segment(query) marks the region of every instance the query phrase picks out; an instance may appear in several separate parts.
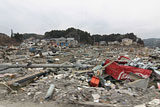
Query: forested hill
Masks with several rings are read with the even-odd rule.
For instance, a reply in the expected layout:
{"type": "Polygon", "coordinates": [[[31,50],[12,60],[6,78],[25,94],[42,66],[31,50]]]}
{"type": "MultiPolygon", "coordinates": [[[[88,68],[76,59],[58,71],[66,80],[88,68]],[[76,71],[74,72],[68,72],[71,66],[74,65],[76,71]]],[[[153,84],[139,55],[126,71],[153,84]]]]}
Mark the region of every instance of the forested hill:
{"type": "Polygon", "coordinates": [[[62,37],[69,38],[75,38],[75,40],[76,40],[80,43],[87,44],[91,44],[91,45],[95,42],[106,41],[106,43],[110,42],[117,41],[121,42],[123,40],[121,39],[127,38],[131,39],[135,42],[140,43],[138,44],[144,45],[144,44],[143,40],[139,38],[133,33],[119,34],[115,34],[103,35],[97,34],[91,35],[89,32],[78,29],[73,28],[69,28],[65,30],[52,30],[47,32],[46,31],[44,35],[32,33],[26,33],[22,34],[18,33],[15,33],[10,37],[4,34],[0,34],[0,45],[11,44],[18,43],[18,44],[23,42],[24,40],[29,38],[42,39],[58,38],[62,37]],[[10,41],[10,43],[7,42],[10,41]]]}
{"type": "Polygon", "coordinates": [[[66,29],[68,30],[54,30],[47,32],[44,34],[44,38],[52,38],[67,37],[72,37],[79,41],[80,43],[93,44],[94,40],[95,42],[104,41],[109,42],[113,41],[117,41],[121,42],[123,40],[121,39],[128,38],[133,40],[133,41],[143,45],[144,44],[143,40],[137,37],[134,33],[118,34],[101,35],[100,34],[92,35],[86,31],[83,31],[79,29],[71,28],[66,29]]]}

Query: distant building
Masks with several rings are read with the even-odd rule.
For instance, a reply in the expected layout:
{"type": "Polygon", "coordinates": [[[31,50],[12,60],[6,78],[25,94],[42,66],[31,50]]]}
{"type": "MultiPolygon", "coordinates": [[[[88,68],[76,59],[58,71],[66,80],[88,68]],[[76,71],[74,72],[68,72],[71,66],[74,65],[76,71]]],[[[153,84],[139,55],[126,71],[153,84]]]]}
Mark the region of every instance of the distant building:
{"type": "Polygon", "coordinates": [[[39,46],[47,45],[47,41],[45,40],[38,40],[40,41],[36,41],[36,45],[39,46]]]}
{"type": "Polygon", "coordinates": [[[52,45],[65,46],[74,46],[78,45],[78,41],[73,38],[66,38],[63,37],[59,38],[52,38],[50,39],[50,43],[52,43],[52,45]]]}
{"type": "Polygon", "coordinates": [[[106,41],[101,41],[100,40],[99,45],[104,46],[106,45],[106,41]]]}
{"type": "Polygon", "coordinates": [[[67,38],[67,42],[69,46],[74,46],[78,45],[78,41],[77,41],[73,38],[67,38]]]}
{"type": "Polygon", "coordinates": [[[117,41],[112,41],[114,42],[108,42],[108,45],[117,45],[121,44],[117,41]]]}
{"type": "Polygon", "coordinates": [[[55,46],[68,46],[66,47],[71,46],[73,46],[74,47],[78,45],[78,41],[73,38],[68,38],[60,37],[62,38],[57,38],[45,39],[43,40],[30,38],[25,40],[21,45],[22,46],[28,47],[37,46],[42,46],[50,44],[50,45],[55,46]]]}
{"type": "Polygon", "coordinates": [[[122,38],[122,43],[120,44],[127,46],[132,45],[133,44],[133,40],[128,38],[124,38],[123,40],[122,38]]]}

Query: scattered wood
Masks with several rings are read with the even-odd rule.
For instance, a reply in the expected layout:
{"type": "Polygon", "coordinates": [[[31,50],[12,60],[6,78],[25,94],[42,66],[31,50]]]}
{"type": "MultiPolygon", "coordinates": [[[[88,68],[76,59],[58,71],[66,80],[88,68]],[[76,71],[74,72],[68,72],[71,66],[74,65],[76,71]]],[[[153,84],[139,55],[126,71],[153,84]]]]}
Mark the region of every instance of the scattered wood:
{"type": "Polygon", "coordinates": [[[33,81],[35,81],[33,80],[37,77],[39,77],[46,74],[47,73],[49,72],[45,71],[39,71],[41,72],[36,72],[32,74],[27,75],[23,77],[18,78],[14,80],[8,81],[7,84],[8,85],[12,87],[17,87],[24,86],[29,83],[33,81]]]}
{"type": "Polygon", "coordinates": [[[11,73],[17,73],[21,71],[23,72],[21,68],[8,68],[10,69],[5,69],[1,71],[0,70],[0,74],[11,73]]]}
{"type": "Polygon", "coordinates": [[[28,66],[28,64],[14,64],[16,65],[8,64],[0,64],[0,68],[21,68],[19,67],[26,68],[72,68],[76,66],[74,65],[69,65],[55,64],[32,64],[28,66]]]}
{"type": "Polygon", "coordinates": [[[78,101],[80,102],[73,102],[76,104],[88,106],[97,107],[97,106],[100,107],[130,107],[130,105],[125,105],[111,104],[102,103],[88,102],[82,102],[78,101]]]}
{"type": "Polygon", "coordinates": [[[83,74],[81,73],[93,72],[90,70],[79,70],[77,71],[71,71],[74,73],[83,74]]]}

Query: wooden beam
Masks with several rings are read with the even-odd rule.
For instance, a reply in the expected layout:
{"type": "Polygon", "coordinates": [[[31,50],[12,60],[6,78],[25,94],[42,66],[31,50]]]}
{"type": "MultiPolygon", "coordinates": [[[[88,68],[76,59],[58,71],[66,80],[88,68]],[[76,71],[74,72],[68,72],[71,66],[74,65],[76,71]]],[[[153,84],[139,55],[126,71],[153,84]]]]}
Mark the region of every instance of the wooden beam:
{"type": "Polygon", "coordinates": [[[88,106],[95,107],[130,107],[132,105],[126,105],[112,104],[101,103],[89,102],[84,102],[78,101],[80,102],[73,102],[76,104],[88,106]]]}
{"type": "MultiPolygon", "coordinates": [[[[19,67],[26,68],[73,68],[77,66],[75,65],[70,65],[56,64],[32,64],[28,66],[26,65],[28,64],[14,64],[16,65],[8,64],[0,64],[0,68],[21,68],[19,67]]],[[[94,66],[92,65],[88,65],[88,68],[92,68],[94,66]]]]}
{"type": "Polygon", "coordinates": [[[38,77],[39,77],[46,74],[47,73],[49,72],[47,71],[39,71],[41,72],[36,72],[32,74],[27,75],[23,77],[18,78],[14,80],[8,81],[7,84],[8,85],[12,87],[14,87],[25,86],[26,84],[31,82],[34,81],[35,78],[38,77]]]}
{"type": "Polygon", "coordinates": [[[26,68],[72,68],[76,66],[74,65],[69,65],[55,64],[32,64],[29,66],[26,65],[28,64],[14,64],[16,65],[8,64],[0,64],[0,68],[21,68],[19,67],[26,68]]]}

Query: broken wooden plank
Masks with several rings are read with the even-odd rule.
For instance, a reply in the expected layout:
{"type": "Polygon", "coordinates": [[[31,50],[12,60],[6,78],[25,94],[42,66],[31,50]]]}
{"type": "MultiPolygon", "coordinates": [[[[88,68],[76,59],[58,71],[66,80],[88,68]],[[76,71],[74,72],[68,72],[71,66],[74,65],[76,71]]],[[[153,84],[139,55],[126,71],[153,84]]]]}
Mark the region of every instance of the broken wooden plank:
{"type": "MultiPolygon", "coordinates": [[[[71,71],[74,73],[78,73],[78,74],[90,72],[93,72],[95,70],[81,70],[77,71],[71,71]]],[[[102,70],[105,69],[105,67],[106,67],[113,63],[115,61],[111,61],[111,62],[101,67],[103,68],[101,68],[102,70]]]]}
{"type": "MultiPolygon", "coordinates": [[[[70,65],[56,64],[29,64],[31,65],[25,64],[14,64],[16,65],[8,64],[0,64],[0,68],[21,68],[19,67],[24,68],[73,68],[77,66],[75,65],[70,65]]],[[[87,68],[91,68],[94,66],[92,65],[88,65],[87,68]]]]}
{"type": "Polygon", "coordinates": [[[7,70],[9,68],[0,68],[0,71],[7,70]]]}
{"type": "Polygon", "coordinates": [[[83,73],[92,72],[91,70],[81,70],[77,71],[71,71],[74,73],[78,73],[79,74],[83,73]]]}
{"type": "Polygon", "coordinates": [[[45,71],[39,71],[41,72],[36,72],[32,74],[27,75],[23,77],[18,78],[14,80],[9,81],[8,80],[7,85],[14,87],[21,86],[27,85],[26,84],[31,82],[37,77],[39,77],[49,72],[45,71]]]}
{"type": "Polygon", "coordinates": [[[103,70],[108,66],[112,64],[112,63],[116,61],[113,60],[111,61],[102,67],[102,71],[103,70]]]}
{"type": "Polygon", "coordinates": [[[69,65],[55,64],[32,64],[28,66],[28,64],[14,64],[16,65],[8,64],[0,64],[0,68],[3,68],[1,67],[6,68],[18,68],[22,67],[23,68],[29,68],[27,67],[32,68],[72,68],[76,66],[74,65],[69,65]]]}
{"type": "Polygon", "coordinates": [[[1,71],[0,70],[0,74],[11,73],[17,73],[22,71],[23,72],[21,68],[8,68],[10,69],[5,69],[1,71]]]}
{"type": "Polygon", "coordinates": [[[88,102],[84,102],[78,101],[80,102],[73,102],[76,104],[88,106],[97,107],[130,107],[132,105],[126,105],[112,104],[100,103],[90,102],[86,101],[88,102]]]}

